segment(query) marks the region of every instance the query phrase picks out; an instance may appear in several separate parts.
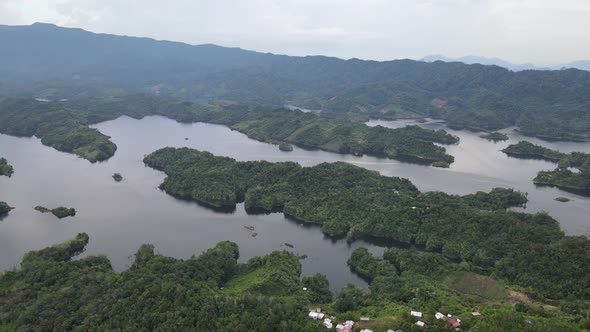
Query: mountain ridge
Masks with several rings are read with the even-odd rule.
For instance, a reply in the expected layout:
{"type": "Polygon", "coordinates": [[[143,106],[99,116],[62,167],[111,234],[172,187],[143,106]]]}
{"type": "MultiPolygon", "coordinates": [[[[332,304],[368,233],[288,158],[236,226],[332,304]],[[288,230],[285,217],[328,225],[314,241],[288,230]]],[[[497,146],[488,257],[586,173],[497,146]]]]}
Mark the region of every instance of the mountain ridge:
{"type": "Polygon", "coordinates": [[[47,24],[36,24],[29,26],[0,26],[0,42],[4,47],[0,69],[0,95],[41,98],[52,100],[145,93],[170,96],[189,101],[204,99],[228,103],[281,105],[288,104],[311,109],[321,109],[324,116],[336,116],[362,121],[372,118],[388,119],[432,117],[446,120],[453,127],[489,131],[517,125],[524,133],[550,139],[577,139],[590,133],[590,72],[575,69],[538,71],[528,70],[515,72],[499,66],[436,61],[431,63],[406,59],[385,61],[377,61],[316,56],[300,57],[257,52],[208,44],[196,45],[145,38],[98,34],[75,28],[64,28],[47,24]]]}

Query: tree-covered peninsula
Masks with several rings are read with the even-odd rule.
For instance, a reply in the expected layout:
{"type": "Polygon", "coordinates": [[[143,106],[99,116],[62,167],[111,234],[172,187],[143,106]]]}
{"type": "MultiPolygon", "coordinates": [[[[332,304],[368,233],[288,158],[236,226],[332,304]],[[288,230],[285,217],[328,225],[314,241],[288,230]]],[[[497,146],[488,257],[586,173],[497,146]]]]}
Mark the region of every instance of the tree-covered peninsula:
{"type": "MultiPolygon", "coordinates": [[[[453,262],[438,254],[400,248],[386,250],[383,259],[372,256],[365,248],[356,249],[348,261],[351,268],[370,282],[369,292],[349,285],[332,296],[327,278],[320,274],[300,278],[301,266],[298,257],[285,251],[275,252],[238,264],[239,247],[231,242],[222,242],[202,253],[183,260],[156,254],[154,246],[147,244],[140,247],[130,268],[120,273],[115,272],[106,256],[93,256],[74,259],[87,245],[90,237],[82,233],[70,241],[26,254],[19,268],[0,274],[0,328],[4,331],[120,330],[149,331],[324,331],[323,319],[315,320],[309,318],[309,308],[320,308],[322,315],[336,323],[351,320],[356,322],[355,329],[421,331],[416,324],[418,319],[410,315],[411,310],[423,312],[421,319],[432,331],[450,331],[454,321],[438,319],[435,313],[451,314],[461,321],[461,329],[467,331],[541,331],[570,332],[588,326],[588,320],[584,318],[587,302],[579,294],[571,293],[566,300],[553,300],[550,304],[531,299],[513,288],[506,277],[483,270],[474,264],[453,262]]],[[[563,287],[559,282],[551,287],[563,287]]]]}
{"type": "Polygon", "coordinates": [[[558,167],[552,171],[540,171],[533,180],[535,184],[542,185],[552,186],[575,193],[586,196],[590,196],[590,154],[578,152],[564,153],[546,148],[526,141],[522,141],[517,144],[510,145],[502,151],[510,156],[521,158],[531,158],[547,160],[548,161],[558,163],[558,167]]]}
{"type": "Polygon", "coordinates": [[[13,168],[8,162],[5,158],[0,158],[0,176],[6,176],[11,177],[13,173],[13,168]]]}
{"type": "Polygon", "coordinates": [[[114,154],[116,147],[108,137],[87,125],[117,118],[124,115],[136,118],[152,115],[160,115],[182,122],[204,122],[225,125],[250,137],[264,142],[293,144],[304,147],[348,154],[377,156],[424,164],[435,164],[439,166],[447,166],[454,161],[453,157],[445,153],[445,149],[432,143],[452,144],[457,142],[458,138],[449,134],[443,130],[433,131],[414,126],[397,129],[369,126],[337,119],[320,117],[314,114],[270,107],[229,106],[225,107],[204,106],[186,102],[179,102],[174,99],[138,95],[118,98],[93,98],[61,102],[45,102],[33,100],[13,99],[0,100],[0,132],[20,136],[38,136],[43,143],[59,150],[76,154],[93,162],[107,159],[114,154]]]}
{"type": "Polygon", "coordinates": [[[450,195],[440,192],[420,192],[409,180],[393,177],[386,177],[374,172],[345,163],[325,163],[312,167],[303,167],[293,162],[271,163],[263,161],[241,162],[186,148],[164,148],[147,156],[144,161],[148,166],[162,171],[168,175],[160,187],[170,194],[193,200],[216,207],[233,207],[238,202],[244,201],[247,210],[253,212],[281,211],[286,215],[302,222],[320,225],[323,232],[332,236],[346,236],[352,240],[356,238],[376,238],[420,245],[429,250],[442,252],[445,256],[472,262],[488,267],[532,244],[547,245],[565,238],[556,221],[544,213],[528,214],[506,211],[508,207],[522,205],[527,201],[523,194],[507,189],[495,189],[488,193],[481,192],[463,196],[450,195]]]}

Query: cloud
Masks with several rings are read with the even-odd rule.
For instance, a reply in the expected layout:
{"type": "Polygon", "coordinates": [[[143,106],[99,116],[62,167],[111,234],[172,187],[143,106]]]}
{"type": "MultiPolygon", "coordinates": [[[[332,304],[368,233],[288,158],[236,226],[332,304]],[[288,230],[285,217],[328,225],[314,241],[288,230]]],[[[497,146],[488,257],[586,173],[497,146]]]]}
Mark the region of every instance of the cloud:
{"type": "Polygon", "coordinates": [[[557,63],[590,57],[590,1],[584,0],[412,0],[220,0],[213,1],[197,0],[27,0],[0,0],[0,23],[21,24],[44,21],[101,32],[142,36],[196,43],[214,43],[257,50],[298,55],[315,54],[376,59],[419,58],[427,54],[440,53],[454,57],[472,54],[499,57],[516,62],[557,63]]]}

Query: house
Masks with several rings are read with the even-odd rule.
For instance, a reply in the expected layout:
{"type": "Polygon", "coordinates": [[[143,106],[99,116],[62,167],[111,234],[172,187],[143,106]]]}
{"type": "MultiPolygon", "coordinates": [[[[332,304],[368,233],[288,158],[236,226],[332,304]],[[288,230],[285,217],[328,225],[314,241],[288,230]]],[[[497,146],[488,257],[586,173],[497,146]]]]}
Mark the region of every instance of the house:
{"type": "Polygon", "coordinates": [[[455,328],[457,328],[461,326],[460,321],[459,319],[452,317],[443,317],[442,319],[448,322],[455,328]]]}
{"type": "Polygon", "coordinates": [[[360,321],[362,322],[366,322],[370,321],[370,318],[366,317],[360,317],[360,321]]]}
{"type": "Polygon", "coordinates": [[[326,318],[323,323],[323,326],[328,329],[332,329],[333,325],[331,319],[326,318]]]}
{"type": "Polygon", "coordinates": [[[353,330],[354,325],[354,321],[349,321],[351,320],[342,323],[339,323],[336,327],[336,331],[339,332],[352,332],[353,330]]]}
{"type": "Polygon", "coordinates": [[[424,327],[425,325],[426,324],[422,321],[418,321],[417,323],[416,321],[416,325],[421,326],[419,327],[424,327]]]}
{"type": "Polygon", "coordinates": [[[373,330],[367,329],[363,329],[359,332],[373,332],[373,330]]]}
{"type": "Polygon", "coordinates": [[[410,314],[411,316],[415,317],[422,318],[423,315],[422,312],[415,311],[411,311],[410,314]]]}
{"type": "Polygon", "coordinates": [[[308,315],[309,318],[315,320],[320,320],[324,319],[325,315],[325,314],[318,312],[314,311],[310,311],[308,315]]]}
{"type": "Polygon", "coordinates": [[[472,316],[477,317],[481,316],[481,313],[477,312],[472,312],[472,314],[471,312],[472,316]]]}
{"type": "Polygon", "coordinates": [[[438,311],[435,315],[435,318],[439,320],[444,317],[445,317],[445,315],[439,312],[438,311]]]}

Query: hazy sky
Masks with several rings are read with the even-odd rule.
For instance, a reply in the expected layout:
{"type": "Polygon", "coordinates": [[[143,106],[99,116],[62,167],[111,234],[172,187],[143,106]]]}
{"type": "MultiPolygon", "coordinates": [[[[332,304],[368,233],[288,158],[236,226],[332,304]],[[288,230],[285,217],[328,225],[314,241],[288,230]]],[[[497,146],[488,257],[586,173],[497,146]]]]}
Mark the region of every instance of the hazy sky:
{"type": "Polygon", "coordinates": [[[29,24],[37,21],[48,22],[70,27],[80,27],[92,31],[181,41],[193,44],[212,43],[260,51],[296,55],[321,54],[347,58],[354,57],[368,59],[420,58],[430,54],[442,54],[453,57],[469,55],[495,56],[517,63],[530,62],[541,64],[561,63],[590,58],[590,0],[261,0],[0,0],[0,24],[29,24]]]}

